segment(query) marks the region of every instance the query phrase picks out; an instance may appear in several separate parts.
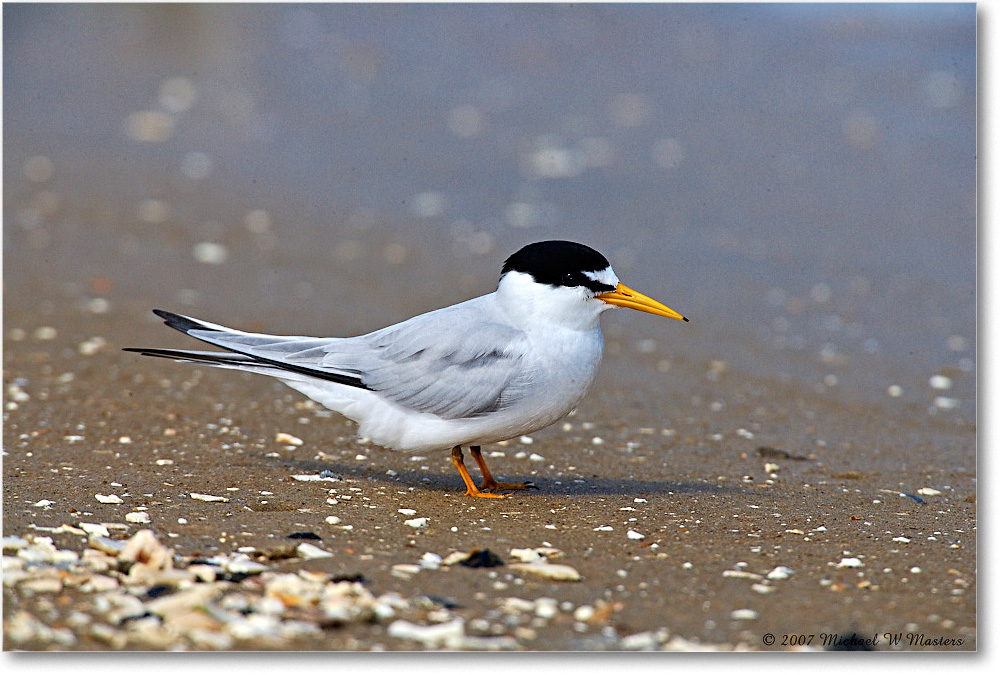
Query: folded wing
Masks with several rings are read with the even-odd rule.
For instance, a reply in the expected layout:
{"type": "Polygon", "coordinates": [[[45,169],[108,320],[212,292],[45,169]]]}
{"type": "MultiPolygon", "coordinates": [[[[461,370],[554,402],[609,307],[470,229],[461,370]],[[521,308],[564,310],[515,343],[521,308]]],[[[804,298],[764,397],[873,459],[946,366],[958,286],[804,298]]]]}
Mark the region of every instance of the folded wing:
{"type": "Polygon", "coordinates": [[[349,338],[319,338],[249,333],[155,309],[170,327],[234,353],[230,355],[178,350],[131,349],[149,355],[249,370],[288,379],[313,378],[374,391],[386,399],[408,409],[433,414],[446,419],[468,418],[502,410],[522,399],[536,373],[528,357],[528,338],[520,331],[489,315],[489,308],[471,301],[419,316],[370,334],[349,338]]]}

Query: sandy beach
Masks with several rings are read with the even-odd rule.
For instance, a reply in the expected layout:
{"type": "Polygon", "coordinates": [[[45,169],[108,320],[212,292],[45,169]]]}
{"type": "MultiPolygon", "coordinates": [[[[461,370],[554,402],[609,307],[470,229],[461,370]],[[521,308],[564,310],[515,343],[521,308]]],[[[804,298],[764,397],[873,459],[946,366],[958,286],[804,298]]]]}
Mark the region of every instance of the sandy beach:
{"type": "MultiPolygon", "coordinates": [[[[530,480],[539,488],[498,501],[467,498],[447,452],[414,457],[355,441],[351,424],[265,378],[162,362],[119,352],[120,346],[182,344],[162,327],[118,309],[94,316],[75,303],[54,301],[50,315],[40,317],[8,296],[4,331],[26,337],[4,350],[7,398],[4,470],[5,536],[51,537],[53,547],[81,553],[94,544],[80,523],[115,524],[108,537],[123,540],[146,528],[174,552],[176,569],[243,550],[272,574],[316,573],[331,579],[358,579],[373,596],[396,593],[405,606],[386,621],[333,622],[317,634],[224,641],[230,649],[409,649],[447,644],[393,638],[387,628],[396,620],[433,625],[463,619],[466,634],[507,640],[491,647],[542,650],[624,649],[630,636],[645,648],[779,649],[823,645],[823,636],[903,634],[903,644],[876,643],[878,649],[975,649],[976,532],[975,427],[915,410],[883,407],[741,373],[712,360],[677,358],[667,373],[657,371],[658,357],[623,351],[608,358],[589,399],[562,424],[486,450],[497,475],[530,480]],[[554,581],[512,568],[512,549],[557,549],[550,562],[575,568],[579,581],[554,581]],[[495,567],[421,566],[422,561],[488,548],[507,564],[495,567]],[[295,534],[312,533],[308,542],[331,556],[307,560],[297,554],[295,534]],[[780,642],[797,635],[815,636],[809,646],[780,642]],[[906,644],[910,634],[951,643],[906,644]],[[121,503],[100,503],[111,494],[121,503]]],[[[56,593],[31,590],[30,578],[5,586],[6,647],[44,649],[59,646],[37,638],[11,641],[24,613],[49,626],[71,626],[74,613],[115,626],[86,585],[90,570],[54,565],[70,575],[56,593]]],[[[211,648],[208,640],[161,626],[163,645],[125,627],[115,627],[123,648],[211,648]]],[[[179,594],[193,581],[185,575],[133,584],[122,569],[121,592],[146,600],[151,585],[179,594]]],[[[75,629],[71,649],[105,649],[118,644],[75,629]]],[[[219,595],[262,594],[260,583],[222,581],[219,595]]],[[[309,616],[309,610],[290,600],[278,615],[284,622],[309,616]]]]}

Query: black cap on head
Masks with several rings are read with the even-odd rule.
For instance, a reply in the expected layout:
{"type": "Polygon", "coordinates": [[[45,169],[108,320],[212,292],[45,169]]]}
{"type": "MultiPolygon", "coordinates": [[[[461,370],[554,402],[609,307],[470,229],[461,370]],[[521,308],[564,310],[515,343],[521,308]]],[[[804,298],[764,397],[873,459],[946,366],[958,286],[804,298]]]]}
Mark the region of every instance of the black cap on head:
{"type": "Polygon", "coordinates": [[[613,286],[596,282],[583,272],[597,272],[608,268],[611,264],[601,253],[585,245],[573,242],[556,240],[539,242],[527,245],[509,257],[502,268],[502,274],[512,271],[522,272],[529,275],[538,283],[568,287],[585,286],[596,293],[614,290],[613,286]]]}

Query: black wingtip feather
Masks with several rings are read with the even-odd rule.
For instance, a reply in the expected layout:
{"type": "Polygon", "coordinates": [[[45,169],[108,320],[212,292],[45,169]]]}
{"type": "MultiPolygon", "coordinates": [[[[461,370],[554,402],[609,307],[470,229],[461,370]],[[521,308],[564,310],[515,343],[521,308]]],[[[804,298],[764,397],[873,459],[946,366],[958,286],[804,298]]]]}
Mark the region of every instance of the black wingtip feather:
{"type": "MultiPolygon", "coordinates": [[[[245,352],[231,347],[223,346],[228,351],[250,359],[254,365],[303,374],[312,377],[366,390],[371,390],[361,379],[357,377],[310,368],[245,352]]],[[[219,357],[203,354],[190,354],[180,350],[140,348],[123,348],[123,351],[137,352],[143,355],[186,361],[209,363],[235,363],[236,359],[226,357],[224,352],[219,357]]],[[[166,325],[186,334],[193,330],[208,330],[205,325],[195,320],[160,309],[153,309],[154,314],[164,319],[166,325]]],[[[196,336],[192,336],[207,342],[212,341],[196,336]]],[[[252,365],[241,361],[241,365],[252,365]]]]}
{"type": "Polygon", "coordinates": [[[152,309],[153,313],[164,320],[166,325],[186,334],[191,330],[203,328],[205,327],[198,322],[188,318],[165,310],[157,309],[152,309]]]}
{"type": "Polygon", "coordinates": [[[154,348],[123,348],[122,351],[138,353],[145,356],[150,356],[182,361],[216,364],[250,365],[280,369],[276,366],[263,362],[258,362],[244,355],[225,352],[215,354],[204,352],[193,352],[181,350],[154,348]]]}

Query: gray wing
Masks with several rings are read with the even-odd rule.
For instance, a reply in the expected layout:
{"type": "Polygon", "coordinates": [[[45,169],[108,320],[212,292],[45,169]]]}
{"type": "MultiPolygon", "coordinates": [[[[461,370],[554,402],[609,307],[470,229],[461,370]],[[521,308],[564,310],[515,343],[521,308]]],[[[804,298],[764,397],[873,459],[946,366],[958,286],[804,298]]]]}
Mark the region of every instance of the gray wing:
{"type": "Polygon", "coordinates": [[[357,374],[369,388],[405,407],[451,419],[472,417],[505,409],[522,398],[535,372],[529,355],[529,342],[524,333],[508,325],[477,316],[475,320],[463,321],[462,312],[441,311],[422,316],[359,338],[349,344],[332,344],[325,348],[324,364],[333,364],[357,374]]]}
{"type": "Polygon", "coordinates": [[[505,409],[523,397],[536,372],[529,356],[529,340],[524,333],[503,322],[484,297],[425,314],[369,334],[350,338],[318,338],[247,333],[187,317],[156,311],[173,327],[194,337],[266,364],[279,370],[270,374],[280,377],[283,370],[371,390],[404,407],[450,419],[467,418],[505,409]]]}

